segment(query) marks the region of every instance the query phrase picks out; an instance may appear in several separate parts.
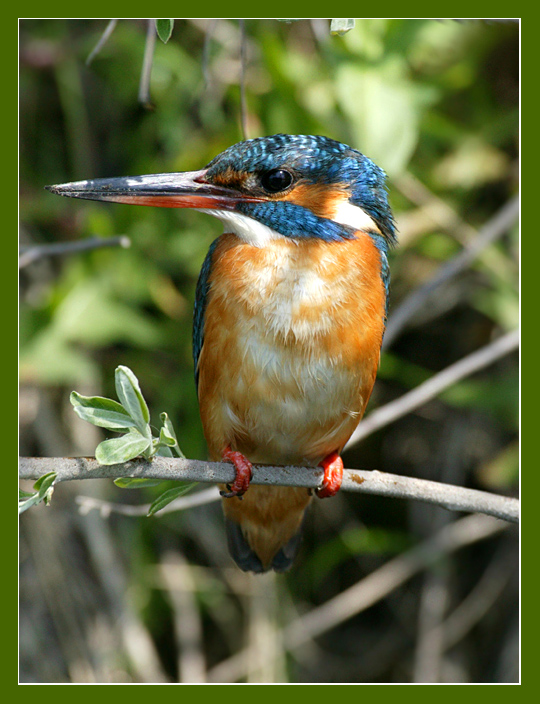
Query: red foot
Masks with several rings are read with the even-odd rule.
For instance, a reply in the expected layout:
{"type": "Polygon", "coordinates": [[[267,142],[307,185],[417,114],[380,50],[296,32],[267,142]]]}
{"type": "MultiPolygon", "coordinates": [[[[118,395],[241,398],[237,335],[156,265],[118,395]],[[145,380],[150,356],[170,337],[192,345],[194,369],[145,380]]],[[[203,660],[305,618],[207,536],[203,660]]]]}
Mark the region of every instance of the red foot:
{"type": "Polygon", "coordinates": [[[339,490],[341,486],[343,474],[343,461],[337,452],[333,452],[321,461],[320,465],[324,470],[323,482],[321,487],[315,491],[319,498],[326,498],[334,496],[339,490]]]}
{"type": "Polygon", "coordinates": [[[234,451],[228,446],[223,453],[223,459],[232,462],[235,468],[236,474],[235,479],[232,485],[227,484],[228,491],[220,491],[221,496],[226,498],[241,497],[248,489],[252,475],[252,464],[246,459],[242,453],[234,451]]]}

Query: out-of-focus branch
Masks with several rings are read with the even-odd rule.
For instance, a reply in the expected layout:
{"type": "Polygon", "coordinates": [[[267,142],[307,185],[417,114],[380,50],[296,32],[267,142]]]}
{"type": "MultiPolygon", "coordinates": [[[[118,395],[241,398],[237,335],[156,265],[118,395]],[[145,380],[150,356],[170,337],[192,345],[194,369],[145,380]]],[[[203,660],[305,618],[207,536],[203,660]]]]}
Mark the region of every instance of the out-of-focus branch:
{"type": "MultiPolygon", "coordinates": [[[[324,603],[292,621],[284,628],[282,636],[283,649],[292,651],[368,608],[381,600],[427,566],[439,560],[441,556],[450,554],[466,546],[498,534],[507,527],[504,523],[493,518],[479,515],[470,515],[448,524],[434,535],[402,554],[392,559],[360,581],[324,603]]],[[[207,674],[209,682],[234,682],[244,677],[249,667],[250,651],[246,648],[216,665],[207,674]]]]}
{"type": "Polygon", "coordinates": [[[85,63],[88,67],[101,50],[111,35],[115,28],[118,21],[118,19],[111,19],[108,24],[96,45],[90,53],[87,58],[85,63]]]}
{"type": "Polygon", "coordinates": [[[240,96],[241,118],[241,123],[242,139],[245,140],[248,138],[247,127],[247,114],[246,91],[246,38],[245,19],[239,19],[240,33],[240,96]]]}
{"type": "Polygon", "coordinates": [[[156,32],[154,19],[147,19],[147,27],[146,40],[139,86],[138,101],[146,108],[152,108],[150,93],[150,83],[154,52],[156,40],[156,32]]]}
{"type": "Polygon", "coordinates": [[[472,263],[482,250],[506,232],[519,215],[519,199],[516,197],[504,205],[486,224],[479,232],[478,237],[468,243],[459,254],[442,265],[431,279],[411,293],[395,310],[389,318],[383,342],[383,349],[388,348],[415,314],[419,310],[424,306],[429,298],[440,286],[448,281],[472,263]]]}
{"type": "MultiPolygon", "coordinates": [[[[80,514],[86,515],[90,510],[98,510],[103,518],[107,518],[112,513],[120,514],[128,516],[146,516],[150,508],[151,504],[136,505],[105,501],[91,496],[79,495],[74,498],[79,507],[80,514]]],[[[192,508],[219,500],[220,496],[217,486],[212,488],[179,497],[168,504],[160,510],[160,514],[170,513],[178,511],[192,508]]]]}
{"type": "Polygon", "coordinates": [[[126,236],[116,236],[118,237],[104,238],[96,237],[70,242],[53,243],[44,245],[32,245],[20,248],[19,265],[19,269],[23,268],[36,261],[42,258],[53,256],[58,256],[96,249],[119,246],[126,248],[131,246],[131,240],[126,236]]]}
{"type": "MultiPolygon", "coordinates": [[[[56,482],[86,479],[132,477],[194,482],[231,484],[235,477],[234,467],[228,463],[157,457],[150,461],[139,459],[116,465],[100,465],[94,458],[21,458],[19,472],[20,479],[36,479],[49,472],[57,472],[56,482]]],[[[345,470],[341,490],[346,491],[382,495],[397,498],[408,498],[438,505],[451,510],[484,513],[513,522],[519,522],[519,503],[517,499],[451,485],[376,471],[358,470],[345,470]]],[[[252,484],[304,487],[317,490],[322,484],[323,472],[320,467],[304,467],[255,465],[253,469],[252,484]]]]}

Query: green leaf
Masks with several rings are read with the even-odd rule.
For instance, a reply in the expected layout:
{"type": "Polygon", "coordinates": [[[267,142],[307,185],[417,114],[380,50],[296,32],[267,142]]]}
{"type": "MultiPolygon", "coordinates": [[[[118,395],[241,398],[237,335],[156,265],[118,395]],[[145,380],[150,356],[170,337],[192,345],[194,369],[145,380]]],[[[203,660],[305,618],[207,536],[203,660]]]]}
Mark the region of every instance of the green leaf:
{"type": "Polygon", "coordinates": [[[114,480],[114,484],[121,488],[126,489],[139,489],[149,487],[154,487],[159,485],[163,483],[163,481],[158,479],[143,478],[127,477],[119,478],[114,480]]]}
{"type": "Polygon", "coordinates": [[[167,449],[174,448],[179,454],[179,456],[183,456],[178,446],[175,435],[172,436],[168,433],[166,428],[162,427],[160,430],[160,434],[159,439],[157,446],[158,450],[159,448],[167,449]]]}
{"type": "Polygon", "coordinates": [[[332,35],[343,35],[355,27],[355,19],[339,18],[337,19],[332,19],[331,22],[330,31],[332,35]]]}
{"type": "Polygon", "coordinates": [[[97,426],[106,428],[112,430],[126,430],[136,425],[135,421],[130,417],[121,404],[113,400],[101,397],[85,397],[73,391],[70,396],[70,401],[74,407],[75,411],[80,418],[97,426]]]}
{"type": "Polygon", "coordinates": [[[188,484],[184,484],[171,488],[159,496],[151,505],[146,516],[150,516],[163,509],[167,505],[175,499],[189,492],[195,487],[197,483],[192,483],[188,484]]]}
{"type": "Polygon", "coordinates": [[[123,436],[103,441],[96,447],[96,459],[100,464],[109,465],[121,463],[128,461],[137,457],[144,453],[151,445],[151,440],[147,439],[137,432],[131,432],[123,436]]]}
{"type": "Polygon", "coordinates": [[[25,511],[35,505],[41,502],[41,497],[37,494],[31,494],[29,498],[23,499],[19,496],[19,515],[25,511]]]}
{"type": "Polygon", "coordinates": [[[41,493],[48,490],[54,481],[57,475],[55,472],[51,472],[41,476],[34,484],[34,488],[41,493]]]}
{"type": "Polygon", "coordinates": [[[174,447],[179,458],[186,458],[179,446],[174,428],[166,412],[164,412],[159,415],[163,425],[160,431],[160,441],[170,447],[174,447]]]}
{"type": "Polygon", "coordinates": [[[174,19],[156,19],[155,22],[157,34],[163,43],[167,43],[172,33],[174,25],[174,19]]]}
{"type": "Polygon", "coordinates": [[[160,428],[159,443],[166,446],[171,447],[175,446],[176,442],[175,438],[169,435],[164,427],[160,428]]]}
{"type": "Polygon", "coordinates": [[[166,412],[160,413],[160,419],[163,425],[161,432],[169,438],[173,440],[173,442],[177,442],[176,434],[175,433],[174,428],[166,412]]]}
{"type": "Polygon", "coordinates": [[[128,367],[120,366],[115,371],[115,386],[118,397],[122,405],[136,423],[136,427],[140,430],[142,434],[147,434],[147,425],[150,419],[148,408],[141,391],[138,380],[134,373],[128,367]]]}
{"type": "Polygon", "coordinates": [[[57,473],[51,472],[44,475],[37,480],[33,486],[37,493],[33,494],[19,490],[19,514],[25,511],[32,506],[44,501],[47,505],[49,503],[53,492],[53,484],[57,477],[57,473]]]}
{"type": "Polygon", "coordinates": [[[94,396],[90,397],[82,395],[75,391],[73,391],[70,396],[70,401],[73,406],[79,406],[106,410],[124,414],[127,415],[127,412],[119,402],[104,397],[94,396]]]}

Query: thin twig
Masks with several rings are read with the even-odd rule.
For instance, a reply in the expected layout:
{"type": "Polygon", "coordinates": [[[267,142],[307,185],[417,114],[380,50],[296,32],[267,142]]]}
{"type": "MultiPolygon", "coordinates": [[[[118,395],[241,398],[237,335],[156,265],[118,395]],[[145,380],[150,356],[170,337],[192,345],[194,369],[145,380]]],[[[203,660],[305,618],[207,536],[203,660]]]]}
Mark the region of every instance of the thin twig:
{"type": "Polygon", "coordinates": [[[505,524],[495,519],[476,515],[470,515],[447,525],[434,535],[408,551],[391,560],[359,582],[324,604],[289,624],[285,632],[285,643],[291,647],[296,647],[374,604],[427,566],[439,560],[442,554],[448,554],[480,540],[492,537],[506,528],[505,524]]]}
{"type": "Polygon", "coordinates": [[[436,397],[443,391],[462,379],[467,377],[491,364],[500,358],[517,349],[519,345],[519,331],[514,330],[449,366],[412,390],[393,401],[372,412],[368,417],[362,420],[351,437],[346,447],[350,448],[372,433],[389,424],[436,397]]]}
{"type": "MultiPolygon", "coordinates": [[[[215,23],[213,29],[213,39],[224,48],[227,49],[233,46],[237,46],[240,40],[240,32],[239,28],[233,21],[229,21],[225,18],[219,18],[219,22],[215,23]]],[[[196,27],[201,31],[206,32],[212,20],[206,18],[202,19],[198,18],[186,18],[187,21],[196,27]]]]}
{"type": "Polygon", "coordinates": [[[147,19],[147,27],[145,48],[139,86],[138,100],[145,108],[153,108],[150,96],[150,83],[154,51],[156,40],[156,31],[153,19],[147,19]]]}
{"type": "Polygon", "coordinates": [[[516,197],[504,205],[486,224],[479,232],[478,237],[467,244],[458,255],[441,266],[432,278],[413,292],[400,304],[389,318],[383,342],[383,349],[388,348],[400,333],[412,317],[426,304],[426,300],[433,294],[435,290],[455,276],[472,263],[485,248],[508,230],[519,215],[519,199],[516,197]]]}
{"type": "Polygon", "coordinates": [[[247,111],[245,86],[246,66],[246,42],[245,19],[239,19],[240,33],[240,91],[241,121],[242,139],[247,140],[247,111]]]}
{"type": "MultiPolygon", "coordinates": [[[[444,555],[450,554],[466,546],[495,535],[506,528],[506,524],[493,518],[479,515],[472,515],[460,519],[444,527],[434,535],[406,552],[392,559],[360,581],[314,609],[292,621],[284,629],[282,635],[283,648],[291,652],[350,618],[365,610],[381,600],[427,566],[434,563],[444,555]]],[[[212,668],[207,674],[207,682],[234,682],[244,677],[249,668],[250,654],[249,649],[245,648],[212,668]]]]}
{"type": "MultiPolygon", "coordinates": [[[[178,481],[228,484],[233,482],[235,475],[232,465],[228,463],[157,457],[150,461],[139,459],[116,465],[101,465],[93,458],[41,458],[20,458],[19,479],[36,479],[49,472],[57,472],[56,484],[63,481],[104,478],[136,477],[178,481]]],[[[519,522],[519,503],[517,499],[476,490],[426,480],[367,470],[347,469],[344,473],[341,490],[417,500],[441,506],[450,510],[485,513],[512,522],[519,522]]],[[[277,466],[257,465],[253,467],[252,484],[304,487],[311,489],[320,488],[323,478],[323,470],[318,467],[277,466]]]]}
{"type": "Polygon", "coordinates": [[[93,60],[101,50],[111,35],[115,28],[118,21],[118,19],[111,19],[108,24],[98,42],[94,48],[90,53],[87,58],[85,63],[88,67],[93,60]]]}
{"type": "Polygon", "coordinates": [[[116,236],[118,237],[104,238],[95,237],[72,242],[54,243],[43,245],[34,245],[20,248],[19,270],[38,260],[46,257],[77,253],[102,248],[119,246],[126,248],[131,247],[131,240],[126,236],[116,236]]]}
{"type": "MultiPolygon", "coordinates": [[[[94,497],[82,495],[75,496],[75,501],[79,506],[79,512],[84,515],[93,509],[98,510],[103,518],[107,518],[111,513],[120,514],[128,516],[146,516],[152,504],[136,505],[125,504],[105,501],[94,497]]],[[[183,496],[173,501],[160,510],[161,514],[169,513],[192,508],[216,501],[220,499],[219,491],[217,487],[212,488],[183,496]]]]}

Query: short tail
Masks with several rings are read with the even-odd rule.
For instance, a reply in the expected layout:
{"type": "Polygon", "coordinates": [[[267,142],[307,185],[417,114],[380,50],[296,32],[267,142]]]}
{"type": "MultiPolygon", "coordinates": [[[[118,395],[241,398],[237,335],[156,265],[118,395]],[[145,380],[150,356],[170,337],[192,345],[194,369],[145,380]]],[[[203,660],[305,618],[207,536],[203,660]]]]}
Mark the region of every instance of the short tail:
{"type": "Polygon", "coordinates": [[[272,569],[278,572],[284,572],[290,569],[298,553],[301,544],[302,536],[302,526],[296,533],[286,544],[281,547],[273,557],[270,564],[264,565],[258,555],[250,546],[242,531],[241,525],[231,520],[226,519],[225,523],[226,529],[227,541],[229,552],[239,568],[246,572],[262,573],[272,569]]]}
{"type": "Polygon", "coordinates": [[[227,540],[230,554],[240,569],[256,573],[262,573],[272,569],[278,572],[284,572],[290,569],[300,549],[305,510],[311,499],[308,489],[277,487],[267,487],[252,485],[241,499],[237,497],[223,499],[227,540]]]}

